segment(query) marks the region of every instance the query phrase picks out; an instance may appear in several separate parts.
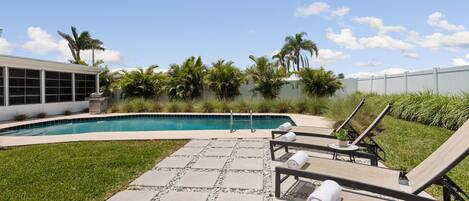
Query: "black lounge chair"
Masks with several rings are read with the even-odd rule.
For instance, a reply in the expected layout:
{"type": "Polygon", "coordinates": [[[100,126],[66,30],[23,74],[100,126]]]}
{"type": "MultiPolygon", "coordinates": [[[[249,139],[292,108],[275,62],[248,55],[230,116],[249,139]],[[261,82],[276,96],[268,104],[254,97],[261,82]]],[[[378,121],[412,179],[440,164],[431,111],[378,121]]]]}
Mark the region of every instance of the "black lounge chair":
{"type": "MultiPolygon", "coordinates": [[[[304,148],[322,151],[326,151],[346,154],[350,154],[350,152],[343,152],[338,150],[334,150],[327,145],[329,144],[338,142],[337,141],[336,137],[331,135],[326,135],[307,133],[309,134],[299,133],[295,132],[296,136],[296,140],[291,142],[287,142],[279,139],[278,138],[270,140],[270,145],[271,159],[275,161],[275,152],[284,148],[287,153],[289,147],[304,148]]],[[[353,144],[366,149],[366,152],[361,151],[353,152],[354,156],[370,159],[370,165],[378,166],[378,160],[386,160],[386,154],[382,148],[372,139],[370,135],[372,130],[378,125],[381,120],[387,113],[391,109],[391,104],[388,104],[383,110],[369,126],[368,128],[359,135],[354,138],[352,144],[353,144]],[[367,138],[369,140],[364,140],[367,138]]]]}
{"type": "MultiPolygon", "coordinates": [[[[308,135],[310,134],[314,136],[317,135],[331,135],[333,132],[342,130],[344,127],[348,125],[348,124],[358,112],[363,105],[366,99],[362,99],[355,108],[352,112],[347,118],[340,126],[335,129],[329,128],[320,127],[306,126],[293,126],[291,130],[289,130],[296,133],[297,134],[308,135]]],[[[272,138],[274,139],[278,135],[282,135],[290,131],[286,131],[273,130],[271,133],[272,133],[272,138]]]]}
{"type": "MultiPolygon", "coordinates": [[[[465,159],[469,152],[469,120],[467,120],[452,136],[435,151],[417,166],[407,173],[396,170],[360,164],[322,158],[310,157],[307,163],[301,169],[290,169],[285,164],[275,167],[275,196],[280,198],[280,187],[282,182],[290,176],[305,178],[321,181],[328,180],[334,180],[342,186],[358,190],[362,190],[378,194],[403,200],[433,200],[419,194],[432,184],[441,185],[443,190],[443,197],[444,201],[449,201],[453,198],[460,201],[465,200],[469,200],[469,195],[448,177],[447,173],[460,162],[465,159]],[[403,190],[402,186],[405,186],[407,190],[403,190]],[[283,179],[281,175],[286,175],[283,179]]],[[[357,195],[357,199],[343,199],[346,200],[366,200],[357,195]]]]}

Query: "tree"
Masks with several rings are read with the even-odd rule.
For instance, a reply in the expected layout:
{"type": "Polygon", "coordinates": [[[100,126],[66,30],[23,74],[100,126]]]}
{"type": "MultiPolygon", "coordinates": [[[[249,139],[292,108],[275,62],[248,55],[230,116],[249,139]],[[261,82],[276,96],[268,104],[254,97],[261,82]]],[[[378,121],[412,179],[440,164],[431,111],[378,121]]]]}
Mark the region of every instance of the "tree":
{"type": "Polygon", "coordinates": [[[212,64],[212,68],[208,70],[207,74],[205,77],[205,82],[210,89],[214,90],[216,95],[220,99],[226,100],[227,99],[231,99],[240,94],[239,88],[243,81],[244,77],[239,69],[234,66],[232,61],[225,62],[225,60],[221,59],[212,64]]]}
{"type": "Polygon", "coordinates": [[[122,79],[120,80],[119,84],[123,92],[122,97],[141,97],[146,98],[157,97],[163,91],[163,87],[166,79],[162,73],[154,73],[155,69],[159,66],[152,65],[145,69],[139,68],[138,70],[128,71],[122,71],[123,73],[122,79]]]}
{"type": "Polygon", "coordinates": [[[256,57],[252,55],[248,57],[254,62],[254,65],[247,69],[247,73],[249,77],[254,83],[254,88],[251,90],[255,93],[260,93],[264,98],[269,99],[273,99],[277,97],[280,91],[281,87],[288,83],[284,79],[288,76],[285,71],[270,62],[268,58],[264,57],[256,57]]]}
{"type": "Polygon", "coordinates": [[[172,64],[168,73],[170,78],[166,86],[166,91],[168,95],[171,100],[185,100],[197,98],[201,96],[201,92],[203,87],[203,78],[206,72],[206,66],[204,65],[200,56],[196,59],[195,57],[191,56],[182,63],[182,65],[172,64]]]}
{"type": "Polygon", "coordinates": [[[322,67],[319,69],[315,69],[307,68],[301,69],[298,73],[301,82],[304,86],[303,91],[310,96],[329,96],[333,95],[338,90],[342,88],[342,84],[340,80],[336,77],[332,71],[327,71],[322,67]]]}
{"type": "Polygon", "coordinates": [[[68,46],[71,52],[72,56],[74,60],[68,60],[72,63],[78,64],[87,65],[86,62],[81,59],[81,51],[86,50],[92,49],[105,50],[102,46],[103,43],[99,40],[97,39],[93,39],[88,31],[84,31],[79,34],[78,33],[75,27],[71,26],[72,35],[67,34],[60,31],[58,31],[58,34],[68,42],[68,46]]]}
{"type": "Polygon", "coordinates": [[[106,96],[109,96],[113,89],[117,87],[119,76],[120,78],[120,74],[117,72],[113,72],[108,69],[110,68],[104,67],[103,70],[100,71],[99,76],[99,82],[100,90],[102,93],[103,91],[106,96]]]}
{"type": "Polygon", "coordinates": [[[286,66],[288,71],[290,71],[290,64],[286,64],[285,61],[290,61],[294,64],[293,69],[298,71],[302,68],[310,66],[309,65],[308,55],[302,55],[301,52],[303,50],[309,52],[311,58],[314,54],[317,58],[318,54],[318,49],[316,44],[312,41],[304,38],[308,33],[303,32],[295,34],[294,36],[287,36],[285,39],[285,43],[280,52],[279,51],[280,55],[277,55],[276,58],[282,57],[282,61],[286,66]]]}

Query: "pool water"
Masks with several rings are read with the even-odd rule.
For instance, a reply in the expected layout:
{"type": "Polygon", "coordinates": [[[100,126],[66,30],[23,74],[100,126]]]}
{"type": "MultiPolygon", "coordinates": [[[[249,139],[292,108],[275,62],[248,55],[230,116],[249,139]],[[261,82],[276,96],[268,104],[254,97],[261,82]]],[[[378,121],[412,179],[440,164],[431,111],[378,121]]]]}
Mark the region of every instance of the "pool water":
{"type": "MultiPolygon", "coordinates": [[[[0,131],[0,135],[17,136],[32,136],[49,135],[76,134],[94,132],[107,132],[152,131],[175,130],[230,130],[230,117],[227,115],[141,115],[134,115],[132,116],[106,117],[68,120],[63,120],[27,125],[4,129],[0,131]]],[[[263,115],[259,116],[253,116],[253,129],[272,129],[276,128],[281,124],[287,122],[293,123],[289,117],[285,116],[274,116],[263,115]]],[[[234,116],[234,129],[250,129],[250,116],[234,116]]]]}

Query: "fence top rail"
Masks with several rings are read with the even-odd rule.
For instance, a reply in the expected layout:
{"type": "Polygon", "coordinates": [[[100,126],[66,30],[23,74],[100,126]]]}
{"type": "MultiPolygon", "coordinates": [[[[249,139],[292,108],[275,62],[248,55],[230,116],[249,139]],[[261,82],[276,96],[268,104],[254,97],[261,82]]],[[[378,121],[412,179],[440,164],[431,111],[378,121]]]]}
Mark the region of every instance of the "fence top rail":
{"type": "MultiPolygon", "coordinates": [[[[445,67],[446,68],[435,68],[437,69],[438,73],[448,73],[452,72],[469,71],[469,65],[467,66],[445,67]]],[[[409,71],[407,72],[407,76],[426,75],[433,74],[434,70],[435,69],[429,69],[425,70],[415,71],[413,72],[409,71]]],[[[362,78],[356,78],[356,80],[361,81],[367,81],[373,78],[373,80],[382,79],[384,79],[384,75],[379,75],[375,76],[371,76],[362,78]]],[[[405,75],[405,73],[397,73],[395,74],[387,74],[386,77],[389,78],[404,77],[405,75]]]]}

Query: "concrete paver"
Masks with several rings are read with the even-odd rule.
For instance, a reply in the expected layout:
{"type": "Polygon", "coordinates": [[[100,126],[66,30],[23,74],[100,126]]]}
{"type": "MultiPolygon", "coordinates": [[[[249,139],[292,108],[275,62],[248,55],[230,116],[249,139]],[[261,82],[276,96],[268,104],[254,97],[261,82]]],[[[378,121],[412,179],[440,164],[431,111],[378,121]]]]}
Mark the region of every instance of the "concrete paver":
{"type": "Polygon", "coordinates": [[[161,197],[160,201],[206,201],[209,194],[208,192],[182,192],[172,191],[167,194],[161,197]]]}
{"type": "Polygon", "coordinates": [[[202,171],[204,172],[189,170],[186,174],[182,176],[182,177],[176,185],[176,186],[185,187],[199,187],[208,188],[213,187],[220,173],[219,171],[209,171],[211,172],[202,171]]]}
{"type": "Polygon", "coordinates": [[[261,158],[235,158],[231,164],[231,165],[229,169],[236,170],[263,170],[264,166],[263,165],[263,159],[261,158]]]}
{"type": "Polygon", "coordinates": [[[157,170],[153,170],[145,173],[132,182],[131,183],[130,185],[149,186],[164,186],[169,182],[177,175],[176,171],[157,170]]]}
{"type": "Polygon", "coordinates": [[[175,168],[183,168],[194,158],[190,157],[168,157],[166,158],[156,165],[156,167],[175,168]]]}
{"type": "Polygon", "coordinates": [[[222,169],[224,166],[228,158],[224,157],[201,157],[196,161],[192,167],[192,168],[205,169],[222,169]]]}
{"type": "Polygon", "coordinates": [[[107,201],[130,201],[128,200],[137,201],[148,201],[152,200],[153,196],[154,198],[158,192],[153,190],[148,191],[146,190],[125,190],[116,194],[107,201]]]}
{"type": "Polygon", "coordinates": [[[223,182],[222,186],[224,187],[242,189],[253,189],[262,190],[263,188],[263,174],[261,173],[254,173],[234,172],[228,172],[226,177],[223,182]]]}

